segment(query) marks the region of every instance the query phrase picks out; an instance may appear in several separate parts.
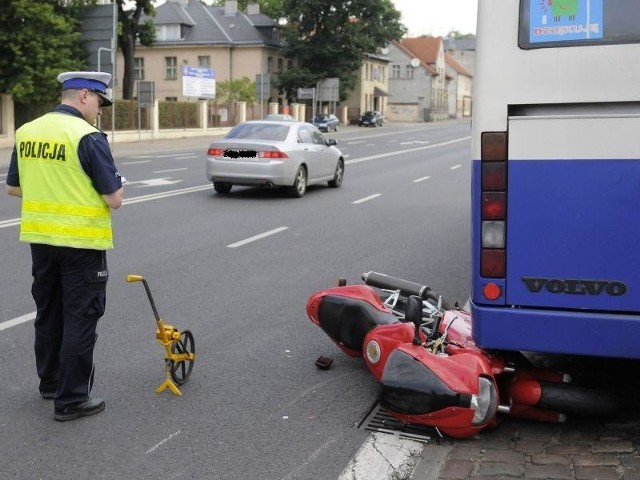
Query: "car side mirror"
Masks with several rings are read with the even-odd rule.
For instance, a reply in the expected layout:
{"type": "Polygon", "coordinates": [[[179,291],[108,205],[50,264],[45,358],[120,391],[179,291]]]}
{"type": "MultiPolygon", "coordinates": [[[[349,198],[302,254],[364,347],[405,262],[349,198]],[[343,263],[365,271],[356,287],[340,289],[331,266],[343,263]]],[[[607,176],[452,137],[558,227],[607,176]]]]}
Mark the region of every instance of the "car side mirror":
{"type": "Polygon", "coordinates": [[[333,139],[328,139],[327,141],[327,145],[329,146],[333,146],[337,145],[337,141],[336,140],[332,138],[333,139]]]}

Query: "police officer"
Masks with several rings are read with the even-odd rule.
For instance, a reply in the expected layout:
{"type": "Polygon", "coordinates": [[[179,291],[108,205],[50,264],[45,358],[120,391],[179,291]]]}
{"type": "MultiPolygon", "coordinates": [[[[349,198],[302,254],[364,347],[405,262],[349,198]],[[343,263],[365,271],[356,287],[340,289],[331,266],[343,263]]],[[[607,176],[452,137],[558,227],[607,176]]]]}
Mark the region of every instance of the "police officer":
{"type": "Polygon", "coordinates": [[[62,84],[62,102],[54,110],[20,127],[15,134],[16,140],[6,181],[8,194],[22,198],[20,241],[30,243],[33,275],[32,293],[37,309],[35,324],[35,355],[42,399],[54,399],[54,420],[66,421],[102,412],[106,406],[102,399],[89,397],[94,375],[93,355],[98,319],[104,314],[108,273],[105,250],[113,248],[110,210],[121,207],[123,196],[122,180],[117,170],[105,135],[95,125],[102,108],[113,104],[106,91],[112,75],[101,72],[65,72],[57,77],[62,84]]]}

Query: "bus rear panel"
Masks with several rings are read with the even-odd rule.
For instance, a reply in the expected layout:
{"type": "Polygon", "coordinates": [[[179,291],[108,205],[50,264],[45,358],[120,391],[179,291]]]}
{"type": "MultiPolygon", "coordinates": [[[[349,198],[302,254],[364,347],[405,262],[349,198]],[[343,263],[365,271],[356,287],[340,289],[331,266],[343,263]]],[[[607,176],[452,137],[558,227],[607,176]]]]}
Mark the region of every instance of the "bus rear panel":
{"type": "Polygon", "coordinates": [[[640,3],[627,0],[575,0],[567,2],[572,15],[553,15],[560,10],[537,0],[479,2],[473,122],[472,223],[472,315],[474,339],[484,348],[634,358],[640,358],[640,69],[634,59],[640,54],[640,35],[631,32],[624,18],[640,18],[640,3]]]}

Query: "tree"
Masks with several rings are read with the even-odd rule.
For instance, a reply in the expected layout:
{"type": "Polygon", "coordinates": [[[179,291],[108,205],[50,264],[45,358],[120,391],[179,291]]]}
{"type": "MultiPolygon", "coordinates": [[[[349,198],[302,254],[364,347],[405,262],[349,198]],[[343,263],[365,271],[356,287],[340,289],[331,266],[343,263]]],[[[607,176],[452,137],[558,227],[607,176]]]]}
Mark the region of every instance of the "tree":
{"type": "Polygon", "coordinates": [[[237,111],[237,102],[243,101],[249,104],[254,104],[256,98],[255,91],[255,83],[247,77],[242,77],[244,78],[233,80],[227,80],[217,83],[216,88],[216,99],[229,105],[230,111],[230,117],[233,123],[236,123],[237,111]]]}
{"type": "Polygon", "coordinates": [[[34,105],[54,103],[60,97],[60,85],[57,81],[57,75],[64,71],[80,70],[86,65],[87,55],[80,40],[79,23],[76,6],[81,2],[65,2],[61,0],[12,0],[0,2],[0,92],[11,94],[15,102],[25,105],[34,105]]]}
{"type": "Polygon", "coordinates": [[[135,81],[135,63],[134,63],[136,44],[137,39],[143,46],[151,46],[155,40],[155,25],[151,19],[147,19],[144,23],[140,24],[142,14],[149,16],[155,16],[155,10],[152,0],[135,0],[135,4],[133,9],[124,11],[124,3],[132,3],[127,0],[116,0],[118,11],[118,44],[122,51],[124,62],[124,69],[122,87],[123,99],[131,99],[133,96],[133,89],[135,81]]]}
{"type": "Polygon", "coordinates": [[[335,77],[340,78],[340,100],[346,99],[356,83],[357,75],[365,54],[377,52],[391,41],[402,37],[407,29],[400,23],[401,14],[395,8],[391,0],[307,0],[303,2],[296,0],[284,0],[284,10],[286,14],[285,36],[287,43],[285,53],[288,58],[297,58],[301,73],[294,69],[280,74],[275,82],[280,91],[291,99],[296,89],[313,86],[320,78],[335,77]]]}

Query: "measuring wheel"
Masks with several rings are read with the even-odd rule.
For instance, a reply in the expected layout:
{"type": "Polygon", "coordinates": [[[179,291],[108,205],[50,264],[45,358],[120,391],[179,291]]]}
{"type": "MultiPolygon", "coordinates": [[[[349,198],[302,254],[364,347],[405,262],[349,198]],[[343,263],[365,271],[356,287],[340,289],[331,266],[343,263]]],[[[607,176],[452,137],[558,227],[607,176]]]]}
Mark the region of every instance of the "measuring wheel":
{"type": "MultiPolygon", "coordinates": [[[[193,368],[194,360],[180,360],[179,361],[169,360],[170,373],[173,380],[176,384],[181,385],[187,381],[193,368]]],[[[195,354],[195,344],[193,335],[188,329],[181,332],[180,338],[171,344],[171,352],[175,354],[195,354]]],[[[191,358],[195,358],[194,355],[191,355],[191,358]]]]}

